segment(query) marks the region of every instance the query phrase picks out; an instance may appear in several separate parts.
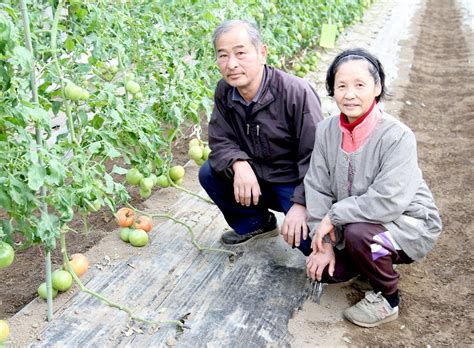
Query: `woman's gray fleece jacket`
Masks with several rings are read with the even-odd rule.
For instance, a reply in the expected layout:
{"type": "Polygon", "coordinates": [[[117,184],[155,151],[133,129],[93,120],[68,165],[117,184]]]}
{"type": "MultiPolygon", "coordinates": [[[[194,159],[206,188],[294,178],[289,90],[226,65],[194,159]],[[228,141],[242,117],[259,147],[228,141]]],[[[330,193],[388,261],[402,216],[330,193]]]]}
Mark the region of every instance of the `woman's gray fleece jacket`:
{"type": "Polygon", "coordinates": [[[414,260],[420,260],[432,249],[442,229],[440,217],[432,195],[423,178],[418,163],[415,135],[408,127],[385,112],[364,144],[353,153],[347,153],[341,148],[342,134],[339,124],[339,116],[331,117],[317,124],[315,143],[309,168],[304,180],[306,203],[308,211],[308,222],[312,235],[324,216],[328,213],[332,222],[339,230],[346,224],[360,222],[381,224],[385,227],[408,256],[414,260]]]}

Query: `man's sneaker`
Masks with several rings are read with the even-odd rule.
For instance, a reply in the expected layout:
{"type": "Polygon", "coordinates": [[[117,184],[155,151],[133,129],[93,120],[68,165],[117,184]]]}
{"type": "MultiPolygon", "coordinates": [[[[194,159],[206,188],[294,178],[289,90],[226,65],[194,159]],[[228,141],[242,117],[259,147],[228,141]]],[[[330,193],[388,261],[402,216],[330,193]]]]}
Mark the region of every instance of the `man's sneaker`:
{"type": "Polygon", "coordinates": [[[252,240],[275,237],[279,235],[278,227],[275,215],[272,213],[270,213],[267,223],[262,227],[254,231],[241,235],[233,231],[229,231],[224,233],[221,238],[221,242],[225,245],[243,245],[252,240]]]}
{"type": "Polygon", "coordinates": [[[363,299],[353,306],[347,309],[343,313],[344,317],[349,321],[357,325],[364,327],[374,327],[394,320],[398,318],[398,306],[393,308],[390,305],[386,299],[382,296],[380,292],[376,294],[375,292],[371,291],[366,293],[365,298],[363,299]]]}

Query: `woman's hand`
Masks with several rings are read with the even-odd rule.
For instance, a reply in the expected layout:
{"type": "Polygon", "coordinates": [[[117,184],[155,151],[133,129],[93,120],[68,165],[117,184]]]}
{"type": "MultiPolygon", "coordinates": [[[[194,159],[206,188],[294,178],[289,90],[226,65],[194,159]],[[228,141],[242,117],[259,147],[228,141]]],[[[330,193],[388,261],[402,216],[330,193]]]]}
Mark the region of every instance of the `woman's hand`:
{"type": "Polygon", "coordinates": [[[315,233],[311,246],[314,252],[315,251],[324,253],[323,242],[323,238],[328,234],[330,238],[333,243],[336,243],[335,228],[330,219],[328,215],[325,215],[321,222],[318,226],[315,233]]]}
{"type": "Polygon", "coordinates": [[[336,262],[334,251],[332,245],[328,243],[323,243],[324,251],[313,251],[308,257],[306,261],[307,274],[310,278],[314,280],[321,281],[323,272],[327,265],[329,265],[328,272],[331,277],[333,276],[336,262]]]}

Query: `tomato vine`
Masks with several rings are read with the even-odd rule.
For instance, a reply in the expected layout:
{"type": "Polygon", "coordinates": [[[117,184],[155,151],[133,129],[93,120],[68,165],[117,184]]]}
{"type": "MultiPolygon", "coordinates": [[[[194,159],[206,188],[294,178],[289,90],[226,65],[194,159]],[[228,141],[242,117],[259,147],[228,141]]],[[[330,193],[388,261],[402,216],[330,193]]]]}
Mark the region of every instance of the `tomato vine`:
{"type": "MultiPolygon", "coordinates": [[[[4,0],[0,5],[0,148],[0,240],[9,243],[20,240],[22,249],[34,244],[42,244],[48,256],[76,214],[80,214],[87,224],[87,215],[105,205],[113,212],[117,205],[126,203],[130,198],[122,179],[130,168],[138,168],[146,177],[166,175],[172,186],[202,199],[206,199],[172,182],[168,172],[173,160],[172,144],[181,139],[191,126],[200,135],[200,123],[211,114],[213,89],[219,76],[215,63],[211,37],[213,28],[225,18],[243,18],[255,20],[260,26],[269,49],[269,63],[285,69],[291,67],[298,55],[317,46],[321,26],[329,17],[340,29],[361,17],[368,0],[309,0],[215,1],[211,0],[137,1],[84,0],[80,1],[50,0],[4,0]]],[[[186,227],[191,234],[193,244],[200,250],[213,250],[198,245],[190,227],[167,215],[158,214],[186,227]]]]}

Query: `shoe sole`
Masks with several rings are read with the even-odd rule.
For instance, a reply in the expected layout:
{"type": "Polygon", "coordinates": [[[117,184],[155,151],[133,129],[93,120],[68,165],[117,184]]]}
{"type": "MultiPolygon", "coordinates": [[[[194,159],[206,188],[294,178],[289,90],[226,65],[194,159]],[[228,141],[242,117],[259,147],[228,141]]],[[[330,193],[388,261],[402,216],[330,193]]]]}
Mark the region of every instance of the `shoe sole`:
{"type": "Polygon", "coordinates": [[[225,245],[226,246],[240,246],[245,245],[250,242],[253,241],[260,239],[263,239],[276,237],[279,235],[279,231],[278,227],[273,230],[260,234],[249,239],[243,242],[234,244],[228,244],[221,240],[221,244],[225,245]]]}
{"type": "Polygon", "coordinates": [[[398,311],[395,313],[394,313],[379,321],[374,323],[366,323],[360,322],[356,320],[347,318],[344,314],[344,316],[348,321],[352,323],[362,327],[369,328],[375,327],[380,325],[386,323],[396,320],[398,317],[398,311]]]}

